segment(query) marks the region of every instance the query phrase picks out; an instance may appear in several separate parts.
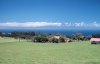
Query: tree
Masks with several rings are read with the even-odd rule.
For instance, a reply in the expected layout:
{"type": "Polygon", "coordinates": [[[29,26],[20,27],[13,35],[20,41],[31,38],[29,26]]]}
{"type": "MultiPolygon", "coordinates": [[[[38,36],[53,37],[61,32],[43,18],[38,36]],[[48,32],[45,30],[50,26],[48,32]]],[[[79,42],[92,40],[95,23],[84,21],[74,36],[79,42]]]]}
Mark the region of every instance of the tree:
{"type": "Polygon", "coordinates": [[[12,32],[11,34],[11,38],[12,37],[19,39],[20,42],[20,39],[27,39],[27,42],[29,38],[30,40],[34,35],[35,37],[35,32],[12,32]]]}
{"type": "Polygon", "coordinates": [[[2,32],[0,32],[0,36],[2,37],[2,32]]]}
{"type": "Polygon", "coordinates": [[[51,42],[55,43],[59,43],[59,40],[55,38],[52,38],[51,42]]]}
{"type": "Polygon", "coordinates": [[[92,34],[92,37],[95,38],[100,38],[100,34],[92,34]]]}
{"type": "Polygon", "coordinates": [[[72,39],[77,40],[84,40],[84,36],[80,33],[77,33],[72,35],[72,39]]]}
{"type": "Polygon", "coordinates": [[[60,37],[59,41],[60,39],[60,42],[65,42],[65,39],[62,37],[60,37]]]}
{"type": "Polygon", "coordinates": [[[48,42],[48,38],[43,36],[35,36],[33,40],[35,42],[42,42],[43,43],[48,42]]]}

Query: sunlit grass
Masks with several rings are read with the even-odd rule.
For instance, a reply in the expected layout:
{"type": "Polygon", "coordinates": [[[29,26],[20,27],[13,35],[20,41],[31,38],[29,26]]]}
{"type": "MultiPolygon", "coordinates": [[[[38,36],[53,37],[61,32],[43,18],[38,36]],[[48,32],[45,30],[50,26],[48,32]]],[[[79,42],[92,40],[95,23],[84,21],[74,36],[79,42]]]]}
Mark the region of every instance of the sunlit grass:
{"type": "Polygon", "coordinates": [[[78,42],[64,43],[57,43],[59,44],[51,43],[35,43],[29,42],[22,40],[19,42],[20,41],[15,39],[9,38],[0,38],[0,64],[100,64],[100,47],[99,43],[98,45],[91,45],[89,41],[78,42]]]}

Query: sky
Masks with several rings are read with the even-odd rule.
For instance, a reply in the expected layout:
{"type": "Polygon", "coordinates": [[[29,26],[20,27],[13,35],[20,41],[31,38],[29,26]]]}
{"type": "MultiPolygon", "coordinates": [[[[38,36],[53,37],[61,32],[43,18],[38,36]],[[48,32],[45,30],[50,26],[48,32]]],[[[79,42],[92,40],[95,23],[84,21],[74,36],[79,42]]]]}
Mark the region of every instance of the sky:
{"type": "Polygon", "coordinates": [[[36,29],[40,28],[55,29],[53,28],[60,29],[58,28],[65,29],[78,29],[76,28],[81,29],[94,29],[92,28],[99,29],[100,27],[100,0],[0,0],[0,29],[4,29],[5,28],[9,29],[11,28],[15,29],[20,28],[36,28],[36,29]]]}

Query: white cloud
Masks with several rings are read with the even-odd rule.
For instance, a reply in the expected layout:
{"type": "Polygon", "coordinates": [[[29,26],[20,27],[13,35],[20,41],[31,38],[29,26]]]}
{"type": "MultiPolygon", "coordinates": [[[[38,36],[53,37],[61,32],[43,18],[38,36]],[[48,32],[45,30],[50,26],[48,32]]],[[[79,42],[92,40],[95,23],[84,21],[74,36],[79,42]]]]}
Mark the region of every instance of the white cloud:
{"type": "Polygon", "coordinates": [[[55,26],[59,26],[72,27],[100,27],[100,23],[98,22],[84,23],[86,22],[67,22],[63,23],[59,22],[6,22],[4,23],[0,23],[0,27],[45,27],[50,26],[48,27],[55,26]]]}
{"type": "Polygon", "coordinates": [[[64,26],[75,27],[100,27],[100,23],[96,22],[86,23],[88,22],[84,23],[86,22],[68,22],[64,24],[66,25],[64,26]]]}
{"type": "Polygon", "coordinates": [[[68,22],[64,24],[66,25],[64,26],[71,26],[78,27],[85,26],[87,25],[83,22],[72,22],[74,23],[70,22],[68,22]]]}
{"type": "Polygon", "coordinates": [[[5,27],[37,27],[50,26],[61,26],[63,24],[59,22],[7,22],[5,23],[0,23],[0,26],[5,27]]]}

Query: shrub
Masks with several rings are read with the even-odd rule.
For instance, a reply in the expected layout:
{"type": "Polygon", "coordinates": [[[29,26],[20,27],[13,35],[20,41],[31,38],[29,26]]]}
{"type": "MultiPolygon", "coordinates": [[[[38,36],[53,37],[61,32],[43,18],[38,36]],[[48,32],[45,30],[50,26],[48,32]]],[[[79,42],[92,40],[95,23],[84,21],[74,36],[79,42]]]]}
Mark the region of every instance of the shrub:
{"type": "Polygon", "coordinates": [[[60,42],[59,41],[58,39],[54,38],[52,38],[51,42],[56,43],[60,42]]]}
{"type": "Polygon", "coordinates": [[[61,37],[60,37],[59,41],[64,43],[65,41],[65,39],[61,37]]]}
{"type": "Polygon", "coordinates": [[[42,42],[43,43],[48,42],[48,38],[43,36],[35,36],[33,41],[36,42],[42,42]]]}

